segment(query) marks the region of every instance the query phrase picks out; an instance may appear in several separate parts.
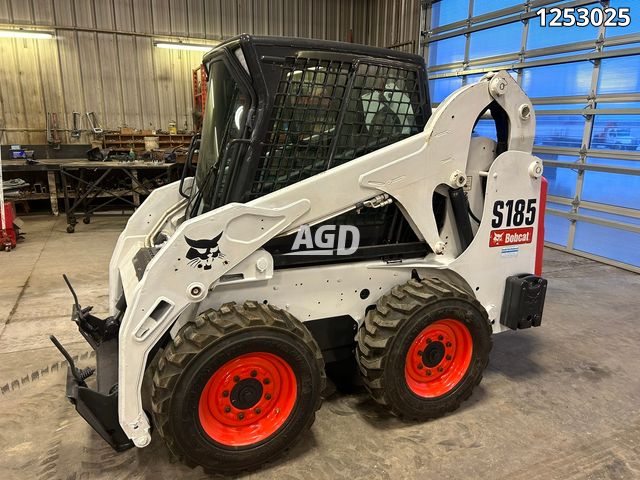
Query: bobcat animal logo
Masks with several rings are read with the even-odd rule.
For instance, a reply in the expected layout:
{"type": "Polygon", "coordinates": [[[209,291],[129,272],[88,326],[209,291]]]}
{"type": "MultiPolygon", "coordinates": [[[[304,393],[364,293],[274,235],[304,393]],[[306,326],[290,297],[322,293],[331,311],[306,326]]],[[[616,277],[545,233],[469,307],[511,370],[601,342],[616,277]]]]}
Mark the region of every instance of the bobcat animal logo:
{"type": "Polygon", "coordinates": [[[504,233],[505,232],[501,233],[494,232],[494,236],[493,241],[494,243],[498,243],[502,242],[504,234],[504,233]]]}
{"type": "Polygon", "coordinates": [[[207,270],[212,268],[213,261],[217,258],[224,258],[225,255],[220,251],[218,242],[221,237],[223,232],[211,239],[201,239],[197,240],[191,239],[185,236],[185,241],[190,247],[186,254],[186,258],[189,260],[187,264],[192,267],[207,270]]]}

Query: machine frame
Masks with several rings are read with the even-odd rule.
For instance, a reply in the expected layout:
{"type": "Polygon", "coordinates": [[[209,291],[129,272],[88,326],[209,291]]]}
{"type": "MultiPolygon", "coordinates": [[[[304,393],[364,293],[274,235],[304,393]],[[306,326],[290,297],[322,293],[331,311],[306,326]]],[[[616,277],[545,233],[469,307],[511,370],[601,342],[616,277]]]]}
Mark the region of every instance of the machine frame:
{"type": "MultiPolygon", "coordinates": [[[[513,327],[501,312],[518,310],[518,305],[503,305],[507,278],[540,272],[545,189],[541,161],[531,154],[535,129],[535,115],[530,101],[508,73],[487,74],[478,83],[461,88],[445,99],[428,119],[423,131],[313,176],[240,204],[247,186],[232,181],[221,205],[195,216],[189,214],[190,202],[180,191],[198,191],[192,177],[155,190],[134,213],[119,238],[109,266],[109,302],[111,318],[120,328],[106,332],[99,320],[76,304],[73,315],[82,332],[98,352],[98,376],[101,393],[117,410],[97,416],[95,406],[86,405],[86,382],[70,371],[68,393],[80,412],[114,448],[144,447],[151,441],[151,423],[143,407],[143,385],[147,367],[160,346],[176,335],[179,329],[201,312],[234,301],[254,300],[278,306],[313,329],[324,329],[323,319],[344,319],[350,330],[361,325],[367,310],[389,289],[412,278],[444,277],[474,297],[486,311],[494,334],[513,327]],[[360,259],[355,261],[276,268],[274,257],[265,247],[270,240],[297,232],[301,227],[325,222],[345,212],[363,208],[376,208],[395,203],[419,240],[429,248],[426,256],[360,259]],[[481,221],[466,232],[460,229],[458,214],[451,200],[444,225],[439,226],[432,205],[435,192],[470,189],[467,202],[481,221]],[[194,241],[215,241],[218,254],[205,268],[194,268],[187,256],[194,241]],[[498,142],[471,135],[478,118],[490,108],[498,125],[498,142]],[[499,205],[516,199],[530,206],[518,229],[499,205]],[[100,381],[101,369],[117,372],[117,388],[100,381]],[[141,266],[134,261],[145,248],[154,251],[141,266]],[[504,240],[504,235],[514,235],[514,242],[504,240]]],[[[269,76],[254,76],[256,56],[248,55],[245,74],[258,98],[269,98],[269,76]]],[[[257,141],[248,140],[246,150],[238,149],[234,161],[251,171],[259,156],[257,141]]],[[[227,60],[236,47],[253,43],[244,35],[205,57],[205,62],[223,53],[227,60]]],[[[298,48],[322,49],[335,54],[342,48],[337,44],[295,40],[298,48]]],[[[269,105],[250,114],[256,127],[252,135],[260,138],[269,105]]],[[[354,47],[358,56],[391,55],[388,50],[354,47]]],[[[325,350],[333,350],[329,340],[325,350]]]]}

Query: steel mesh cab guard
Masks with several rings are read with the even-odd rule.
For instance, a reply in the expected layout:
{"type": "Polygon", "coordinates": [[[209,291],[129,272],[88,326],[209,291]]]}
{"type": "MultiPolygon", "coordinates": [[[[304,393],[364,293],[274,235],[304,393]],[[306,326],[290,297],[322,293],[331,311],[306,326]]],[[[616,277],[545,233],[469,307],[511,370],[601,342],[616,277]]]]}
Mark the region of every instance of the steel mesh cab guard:
{"type": "Polygon", "coordinates": [[[216,207],[232,201],[248,201],[287,186],[422,131],[431,113],[424,60],[416,55],[360,45],[326,41],[249,36],[243,35],[216,48],[203,58],[209,73],[222,61],[244,81],[236,95],[246,96],[249,104],[243,133],[230,139],[228,131],[223,139],[241,142],[227,145],[232,152],[223,156],[219,170],[224,173],[218,177],[209,207],[216,207]]]}

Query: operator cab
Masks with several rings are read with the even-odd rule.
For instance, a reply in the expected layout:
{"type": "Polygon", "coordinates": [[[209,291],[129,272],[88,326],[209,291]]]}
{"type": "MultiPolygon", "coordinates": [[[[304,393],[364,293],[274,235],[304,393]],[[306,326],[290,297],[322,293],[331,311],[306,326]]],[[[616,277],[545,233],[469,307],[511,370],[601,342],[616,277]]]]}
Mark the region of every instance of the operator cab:
{"type": "MultiPolygon", "coordinates": [[[[195,178],[196,186],[191,195],[187,215],[193,217],[232,202],[248,202],[423,131],[431,112],[424,59],[417,55],[348,43],[241,35],[220,45],[206,55],[204,61],[208,75],[208,99],[203,121],[202,139],[195,178]]],[[[380,208],[352,210],[326,221],[332,225],[354,225],[360,230],[360,245],[356,253],[348,258],[423,258],[429,251],[425,242],[419,240],[396,205],[391,204],[380,208]]],[[[295,234],[274,239],[264,247],[272,253],[277,267],[308,265],[326,261],[340,261],[336,256],[325,258],[282,255],[290,250],[295,234]]],[[[433,207],[441,226],[444,217],[445,199],[436,194],[433,207]]],[[[312,226],[312,232],[323,225],[312,226]]]]}

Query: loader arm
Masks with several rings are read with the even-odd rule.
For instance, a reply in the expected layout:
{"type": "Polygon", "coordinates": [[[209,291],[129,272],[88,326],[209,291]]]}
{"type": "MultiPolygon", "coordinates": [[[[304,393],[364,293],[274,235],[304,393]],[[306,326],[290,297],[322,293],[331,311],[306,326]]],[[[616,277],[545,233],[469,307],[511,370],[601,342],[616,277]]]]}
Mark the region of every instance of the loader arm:
{"type": "MultiPolygon", "coordinates": [[[[147,243],[148,247],[154,233],[160,230],[161,225],[165,224],[169,216],[177,214],[179,216],[183,216],[187,201],[179,192],[180,182],[174,182],[159,188],[152,190],[147,200],[138,207],[129,219],[126,227],[120,235],[113,252],[109,267],[109,315],[114,316],[118,313],[117,304],[124,292],[131,289],[125,288],[120,270],[122,259],[127,259],[130,268],[130,260],[132,256],[140,247],[140,243],[147,243]]],[[[190,189],[194,178],[186,178],[184,185],[184,189],[190,189]]]]}
{"type": "Polygon", "coordinates": [[[423,132],[300,182],[244,204],[230,204],[183,222],[148,265],[140,281],[127,292],[128,305],[119,332],[119,371],[118,410],[120,423],[126,435],[140,448],[150,442],[150,423],[142,408],[141,388],[147,358],[154,346],[188,307],[203,300],[211,289],[221,282],[226,273],[254,254],[256,276],[266,278],[272,273],[273,260],[268,252],[258,249],[271,239],[306,224],[313,224],[354,208],[367,200],[382,194],[391,196],[406,214],[419,238],[424,239],[437,256],[436,262],[449,262],[454,258],[439,235],[433,211],[429,208],[434,191],[441,184],[459,188],[466,179],[465,171],[470,151],[471,133],[478,118],[495,102],[503,108],[509,122],[508,149],[530,154],[535,130],[535,119],[528,99],[512,78],[506,73],[488,74],[479,83],[457,90],[443,102],[428,122],[423,132]],[[194,262],[194,249],[216,249],[216,257],[211,264],[194,262]]]}

